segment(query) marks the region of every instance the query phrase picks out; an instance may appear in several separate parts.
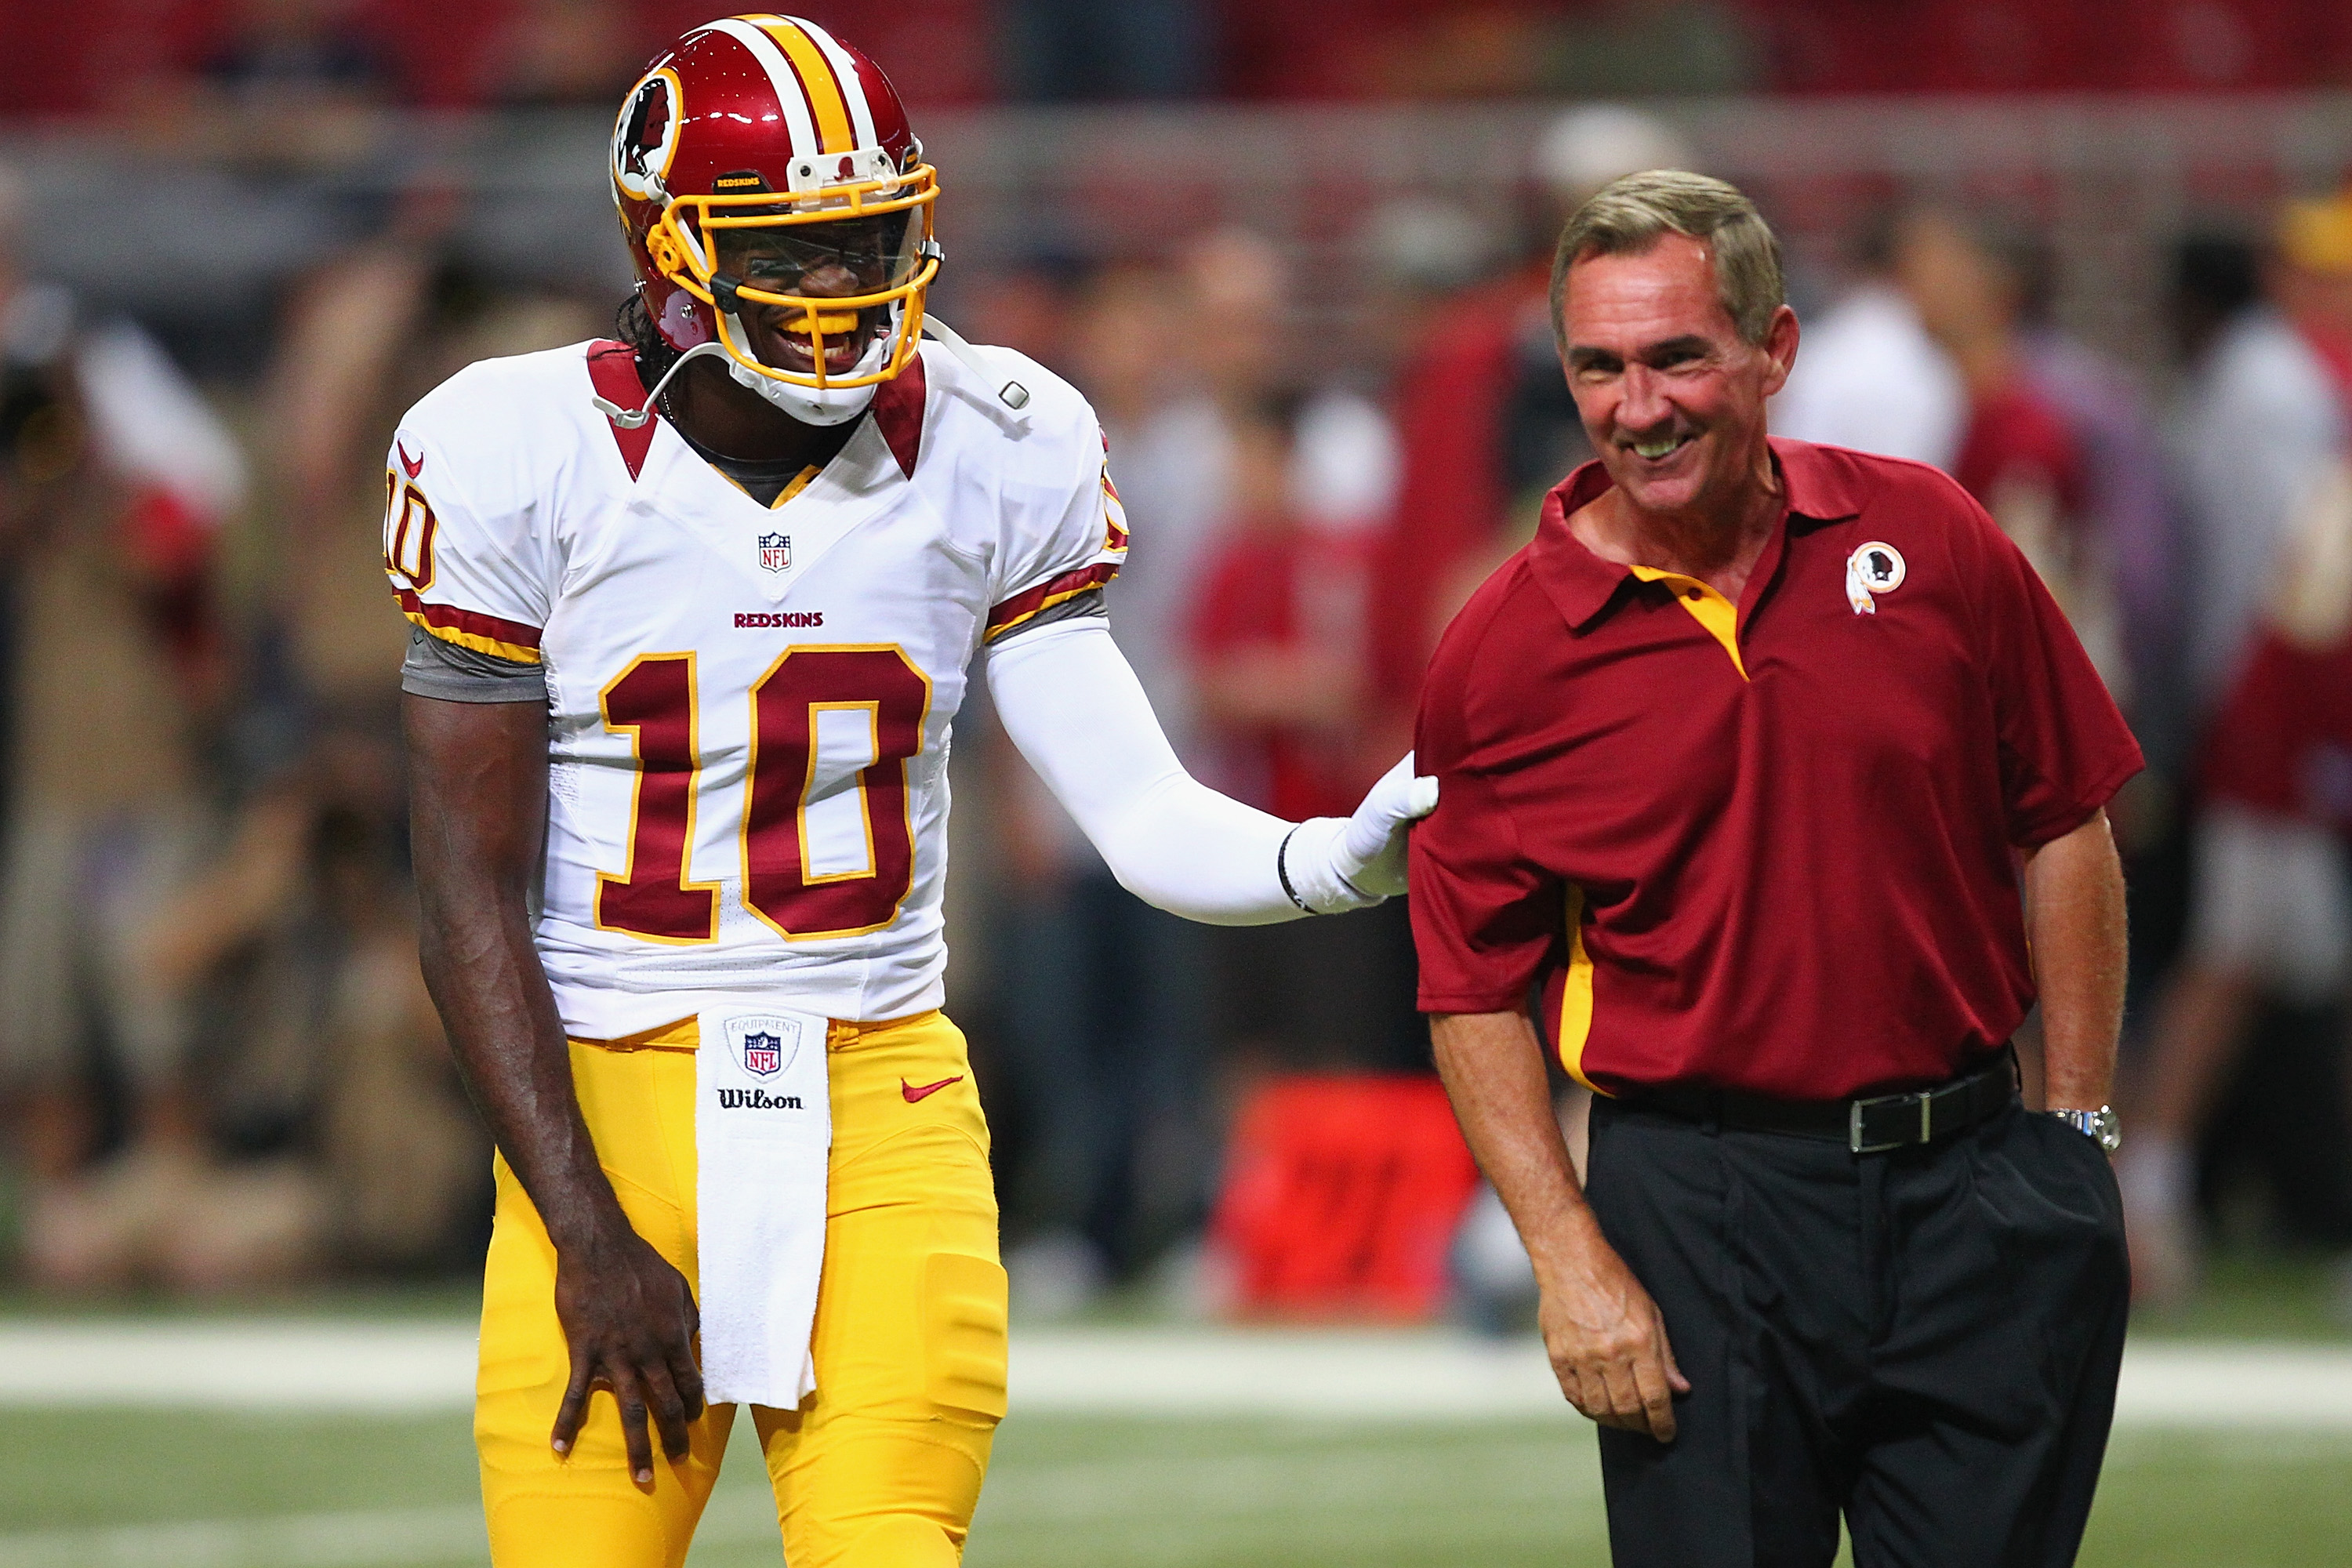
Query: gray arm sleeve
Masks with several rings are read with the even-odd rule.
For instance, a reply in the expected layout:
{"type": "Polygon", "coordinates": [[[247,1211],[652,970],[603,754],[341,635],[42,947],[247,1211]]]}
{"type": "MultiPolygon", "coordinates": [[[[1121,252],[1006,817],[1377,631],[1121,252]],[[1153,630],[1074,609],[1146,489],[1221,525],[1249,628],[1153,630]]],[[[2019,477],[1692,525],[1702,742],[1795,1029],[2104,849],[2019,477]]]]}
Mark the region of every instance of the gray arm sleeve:
{"type": "Polygon", "coordinates": [[[1105,591],[1099,586],[1079,594],[998,635],[993,640],[993,645],[999,645],[1047,626],[1069,620],[1088,617],[1108,617],[1105,591]]]}
{"type": "Polygon", "coordinates": [[[544,671],[538,666],[490,656],[436,638],[421,627],[413,627],[401,671],[402,691],[436,700],[475,703],[536,702],[543,705],[548,699],[544,671]]]}

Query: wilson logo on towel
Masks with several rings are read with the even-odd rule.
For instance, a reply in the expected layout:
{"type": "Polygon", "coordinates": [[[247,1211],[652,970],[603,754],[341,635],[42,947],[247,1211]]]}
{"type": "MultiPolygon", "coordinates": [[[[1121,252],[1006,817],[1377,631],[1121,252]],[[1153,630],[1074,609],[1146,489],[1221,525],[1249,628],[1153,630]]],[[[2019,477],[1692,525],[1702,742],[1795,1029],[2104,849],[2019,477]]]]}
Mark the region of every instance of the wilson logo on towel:
{"type": "Polygon", "coordinates": [[[740,1089],[720,1088],[717,1091],[719,1107],[725,1110],[798,1110],[803,1109],[801,1096],[772,1096],[763,1089],[740,1089]]]}

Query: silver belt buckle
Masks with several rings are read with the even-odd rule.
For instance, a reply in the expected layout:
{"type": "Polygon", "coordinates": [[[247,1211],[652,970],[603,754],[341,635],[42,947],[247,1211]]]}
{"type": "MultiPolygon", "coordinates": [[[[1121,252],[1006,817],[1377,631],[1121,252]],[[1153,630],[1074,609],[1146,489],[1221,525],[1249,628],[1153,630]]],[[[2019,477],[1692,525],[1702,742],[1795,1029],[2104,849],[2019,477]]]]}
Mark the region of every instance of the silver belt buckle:
{"type": "Polygon", "coordinates": [[[1929,1141],[1932,1128],[1932,1093],[1923,1092],[1916,1096],[1919,1102],[1920,1122],[1917,1139],[1904,1138],[1876,1142],[1865,1142],[1864,1131],[1865,1110],[1916,1097],[1912,1095],[1893,1095],[1851,1101],[1849,1107],[1849,1151],[1856,1155],[1885,1152],[1929,1141]]]}

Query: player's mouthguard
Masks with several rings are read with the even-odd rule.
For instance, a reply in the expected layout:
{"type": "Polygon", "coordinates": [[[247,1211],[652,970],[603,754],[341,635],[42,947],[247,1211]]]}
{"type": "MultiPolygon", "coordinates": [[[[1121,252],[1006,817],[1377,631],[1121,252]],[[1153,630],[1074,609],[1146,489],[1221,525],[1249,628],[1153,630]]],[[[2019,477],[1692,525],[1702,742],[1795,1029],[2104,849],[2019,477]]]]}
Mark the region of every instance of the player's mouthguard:
{"type": "Polygon", "coordinates": [[[831,311],[818,312],[803,311],[790,314],[781,325],[783,331],[810,335],[812,331],[831,337],[845,335],[855,331],[858,321],[858,313],[855,311],[831,311]]]}

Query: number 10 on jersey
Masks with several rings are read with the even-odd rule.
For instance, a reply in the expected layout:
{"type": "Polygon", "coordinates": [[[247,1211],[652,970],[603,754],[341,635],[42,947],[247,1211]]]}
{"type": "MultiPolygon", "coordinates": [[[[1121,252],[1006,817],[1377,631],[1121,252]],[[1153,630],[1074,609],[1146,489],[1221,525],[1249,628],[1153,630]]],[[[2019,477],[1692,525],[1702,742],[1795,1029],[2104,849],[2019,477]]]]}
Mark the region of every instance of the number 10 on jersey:
{"type": "MultiPolygon", "coordinates": [[[[914,837],[907,763],[921,751],[931,683],[896,644],[789,647],[750,689],[751,738],[739,838],[745,908],[789,942],[850,936],[879,930],[893,921],[913,885],[914,837]]],[[[606,730],[631,734],[636,764],[625,875],[599,874],[595,924],[658,942],[693,943],[717,939],[719,887],[688,880],[701,772],[696,660],[691,652],[641,655],[604,688],[600,700],[606,730]]]]}

